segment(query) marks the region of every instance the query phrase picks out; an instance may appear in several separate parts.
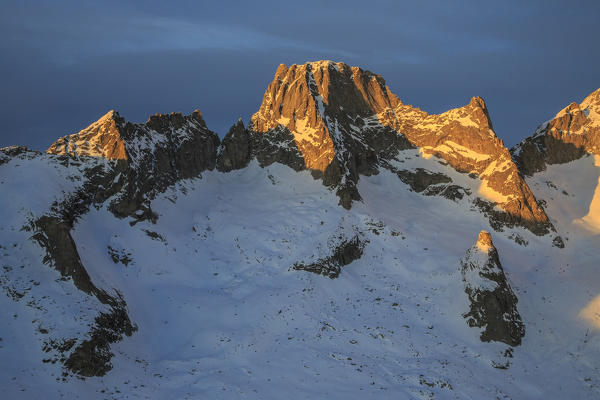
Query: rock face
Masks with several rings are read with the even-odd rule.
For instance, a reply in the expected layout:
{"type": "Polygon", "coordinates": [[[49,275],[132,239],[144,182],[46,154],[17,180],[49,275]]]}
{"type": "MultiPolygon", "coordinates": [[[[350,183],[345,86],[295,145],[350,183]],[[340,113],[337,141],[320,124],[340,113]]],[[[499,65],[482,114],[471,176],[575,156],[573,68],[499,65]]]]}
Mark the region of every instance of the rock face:
{"type": "MultiPolygon", "coordinates": [[[[329,61],[320,61],[301,65],[280,65],[271,84],[267,88],[259,111],[252,116],[250,128],[259,137],[272,137],[283,131],[289,131],[294,141],[298,156],[303,159],[305,168],[312,170],[315,176],[323,179],[324,185],[336,188],[342,206],[350,209],[352,201],[361,199],[356,186],[360,174],[369,175],[377,172],[378,158],[388,158],[401,150],[413,147],[404,136],[383,125],[366,121],[378,109],[390,104],[390,93],[381,77],[359,68],[329,61]]],[[[287,141],[279,146],[292,148],[287,141]]],[[[280,141],[270,141],[278,146],[280,141]]]]}
{"type": "Polygon", "coordinates": [[[558,113],[555,118],[539,126],[533,135],[512,148],[511,152],[522,173],[527,176],[531,176],[536,172],[545,170],[547,164],[560,164],[572,161],[580,158],[587,154],[600,154],[600,88],[586,97],[580,104],[573,102],[558,113]]]}
{"type": "Polygon", "coordinates": [[[72,278],[75,285],[79,290],[91,295],[98,295],[99,291],[93,284],[81,261],[75,244],[70,234],[70,227],[59,218],[50,216],[41,216],[35,223],[33,228],[35,232],[33,238],[47,251],[46,255],[43,259],[44,263],[52,263],[62,276],[72,278]]]}
{"type": "Polygon", "coordinates": [[[213,170],[216,165],[217,150],[220,142],[218,136],[207,128],[200,112],[195,110],[191,115],[184,116],[180,113],[158,114],[151,116],[145,124],[137,124],[127,123],[123,126],[122,135],[125,141],[128,158],[128,169],[126,183],[119,201],[114,205],[113,210],[117,215],[126,216],[137,210],[139,206],[179,180],[197,177],[203,170],[213,170]]]}
{"type": "MultiPolygon", "coordinates": [[[[312,170],[314,175],[322,178],[325,185],[336,188],[342,206],[349,208],[353,201],[362,199],[356,187],[360,175],[376,174],[381,167],[391,169],[391,163],[402,150],[418,147],[425,158],[435,156],[442,159],[456,170],[477,175],[481,181],[479,193],[484,210],[500,224],[525,226],[537,234],[546,234],[552,227],[544,211],[538,204],[514,163],[509,152],[494,132],[484,100],[475,96],[467,106],[436,115],[430,115],[420,109],[404,104],[390,91],[382,77],[362,69],[328,61],[319,61],[302,65],[279,66],[273,80],[266,90],[260,109],[251,119],[250,129],[256,137],[269,137],[271,147],[285,149],[295,169],[301,166],[297,159],[303,159],[305,168],[312,170]],[[296,157],[289,156],[289,152],[296,153],[296,157]]],[[[269,161],[280,161],[281,157],[272,157],[269,161]]]]}
{"type": "Polygon", "coordinates": [[[470,310],[463,315],[467,320],[468,326],[483,328],[480,338],[484,341],[499,341],[512,346],[519,345],[525,334],[525,327],[517,308],[517,298],[508,283],[496,249],[493,244],[491,236],[487,231],[481,231],[477,241],[473,247],[469,249],[461,262],[461,272],[465,288],[470,304],[470,310]]]}
{"type": "Polygon", "coordinates": [[[128,158],[125,149],[125,144],[121,135],[121,127],[124,121],[117,112],[111,110],[97,121],[93,123],[85,129],[77,133],[60,138],[50,146],[47,152],[52,154],[85,155],[99,157],[103,157],[110,160],[123,160],[128,158]]]}
{"type": "Polygon", "coordinates": [[[239,119],[237,123],[231,127],[229,131],[223,139],[217,159],[217,170],[224,172],[228,172],[232,170],[240,169],[246,167],[250,161],[251,157],[251,138],[249,133],[245,128],[241,119],[239,119]]]}

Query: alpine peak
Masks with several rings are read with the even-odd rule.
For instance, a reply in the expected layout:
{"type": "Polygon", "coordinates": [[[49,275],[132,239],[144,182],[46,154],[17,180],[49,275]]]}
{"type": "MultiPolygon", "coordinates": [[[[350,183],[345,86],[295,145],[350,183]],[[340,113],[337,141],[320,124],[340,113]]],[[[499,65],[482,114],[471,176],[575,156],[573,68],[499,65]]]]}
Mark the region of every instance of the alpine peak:
{"type": "Polygon", "coordinates": [[[101,157],[111,160],[127,159],[124,142],[121,136],[121,127],[124,122],[117,111],[110,110],[95,122],[91,124],[80,132],[62,137],[55,142],[48,148],[47,153],[54,154],[67,154],[72,156],[81,155],[101,157]]]}
{"type": "Polygon", "coordinates": [[[523,222],[540,233],[546,232],[550,224],[544,212],[523,180],[507,149],[494,131],[485,102],[481,97],[473,97],[467,105],[435,115],[404,103],[391,91],[381,76],[360,68],[330,61],[318,61],[297,65],[280,65],[266,91],[260,109],[252,116],[249,130],[267,138],[281,137],[287,149],[291,141],[305,167],[323,178],[326,185],[338,187],[341,204],[348,208],[352,201],[361,199],[356,186],[360,175],[369,175],[377,172],[379,167],[396,157],[398,151],[417,147],[426,158],[433,156],[442,159],[456,170],[477,175],[484,181],[479,193],[488,201],[495,203],[508,214],[509,223],[523,222]]]}

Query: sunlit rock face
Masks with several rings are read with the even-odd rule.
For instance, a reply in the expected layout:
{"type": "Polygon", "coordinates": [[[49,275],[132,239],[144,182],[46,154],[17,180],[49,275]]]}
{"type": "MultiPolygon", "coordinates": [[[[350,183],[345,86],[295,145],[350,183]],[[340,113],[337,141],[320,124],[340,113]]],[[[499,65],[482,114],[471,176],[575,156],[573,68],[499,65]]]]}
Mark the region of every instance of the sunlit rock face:
{"type": "Polygon", "coordinates": [[[378,160],[393,157],[398,151],[413,147],[404,136],[370,118],[380,110],[391,107],[397,100],[385,85],[384,78],[362,69],[328,61],[320,61],[290,66],[280,65],[271,84],[267,87],[260,110],[252,116],[250,128],[259,137],[272,137],[277,134],[283,138],[282,148],[290,148],[287,138],[292,137],[298,153],[302,158],[306,168],[312,170],[315,176],[322,177],[325,185],[335,187],[342,206],[350,208],[352,202],[361,198],[356,187],[360,174],[369,175],[377,172],[378,160]]]}
{"type": "Polygon", "coordinates": [[[508,283],[499,259],[498,252],[493,243],[491,235],[485,231],[481,231],[475,244],[467,252],[461,263],[461,272],[469,302],[469,310],[463,314],[469,326],[483,328],[480,337],[482,341],[499,341],[514,346],[519,345],[525,333],[525,327],[517,308],[517,298],[508,283]]]}
{"type": "MultiPolygon", "coordinates": [[[[289,138],[293,138],[298,155],[304,160],[305,167],[312,170],[316,176],[322,176],[325,185],[336,187],[342,205],[348,209],[353,201],[362,199],[356,187],[360,175],[377,174],[380,167],[391,169],[391,161],[399,159],[402,150],[418,147],[425,158],[433,156],[443,160],[456,170],[478,176],[481,182],[477,195],[479,208],[488,214],[498,228],[503,225],[522,225],[538,234],[546,234],[551,228],[551,224],[521,176],[508,150],[494,132],[484,100],[475,96],[468,105],[437,115],[431,115],[410,105],[403,104],[399,98],[390,91],[382,77],[362,69],[328,61],[319,61],[301,65],[279,66],[273,80],[266,90],[260,109],[252,118],[250,128],[257,136],[272,137],[286,133],[286,141],[281,147],[290,150],[289,138]]],[[[407,176],[404,172],[393,169],[402,178],[407,176]]]]}
{"type": "Polygon", "coordinates": [[[547,164],[560,164],[572,161],[580,158],[587,154],[600,154],[600,89],[597,89],[585,98],[580,104],[573,102],[563,109],[551,120],[539,126],[533,135],[512,148],[511,152],[522,173],[527,176],[531,176],[536,172],[545,170],[547,164]]]}
{"type": "Polygon", "coordinates": [[[530,189],[521,176],[508,150],[494,132],[487,108],[482,98],[473,97],[468,105],[437,115],[430,115],[414,107],[400,103],[391,113],[389,109],[380,116],[383,123],[393,125],[398,132],[402,132],[412,143],[419,147],[425,157],[433,155],[444,160],[456,170],[477,175],[482,180],[477,194],[481,200],[479,204],[490,216],[494,225],[521,225],[538,234],[545,234],[551,229],[551,225],[544,211],[538,204],[530,189]],[[496,212],[494,205],[500,208],[503,212],[496,212]]]}
{"type": "Polygon", "coordinates": [[[67,154],[72,156],[81,155],[98,157],[102,157],[111,160],[128,159],[125,149],[125,144],[121,136],[121,132],[125,121],[121,118],[117,112],[111,110],[97,121],[93,123],[85,129],[77,133],[69,135],[59,139],[50,146],[47,152],[51,154],[67,154]]]}

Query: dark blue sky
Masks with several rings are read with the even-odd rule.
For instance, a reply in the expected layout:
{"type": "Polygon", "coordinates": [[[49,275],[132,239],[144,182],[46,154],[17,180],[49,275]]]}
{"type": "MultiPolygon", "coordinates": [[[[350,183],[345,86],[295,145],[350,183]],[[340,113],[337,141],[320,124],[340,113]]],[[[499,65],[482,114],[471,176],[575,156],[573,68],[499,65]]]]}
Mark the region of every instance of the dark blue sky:
{"type": "Polygon", "coordinates": [[[508,146],[531,134],[536,127],[572,101],[579,101],[600,86],[600,1],[388,1],[268,1],[256,2],[202,1],[14,1],[3,1],[0,17],[0,75],[1,117],[0,146],[19,144],[43,151],[56,138],[82,129],[111,109],[116,109],[127,119],[139,123],[155,112],[180,111],[187,114],[197,108],[202,111],[209,127],[221,135],[241,116],[245,122],[256,111],[278,65],[325,59],[345,62],[381,74],[401,100],[435,114],[465,104],[475,95],[485,98],[497,133],[508,146]]]}

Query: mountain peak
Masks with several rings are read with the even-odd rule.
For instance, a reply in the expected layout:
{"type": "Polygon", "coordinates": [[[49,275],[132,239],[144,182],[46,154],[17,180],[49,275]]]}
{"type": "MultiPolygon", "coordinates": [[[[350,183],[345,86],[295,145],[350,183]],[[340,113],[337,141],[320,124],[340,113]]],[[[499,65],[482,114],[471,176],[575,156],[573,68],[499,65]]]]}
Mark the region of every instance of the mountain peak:
{"type": "Polygon", "coordinates": [[[249,129],[270,139],[278,137],[285,142],[278,145],[297,152],[305,167],[323,178],[327,186],[346,186],[340,201],[348,208],[353,200],[361,200],[356,185],[361,174],[368,175],[376,173],[382,161],[396,157],[398,151],[417,146],[427,158],[432,155],[443,159],[457,170],[475,174],[485,181],[480,194],[489,202],[496,203],[511,216],[507,219],[516,223],[522,221],[540,233],[547,232],[549,221],[519,173],[502,141],[495,134],[484,99],[474,96],[467,105],[435,115],[403,103],[389,88],[381,76],[366,70],[326,60],[288,66],[282,64],[278,67],[273,80],[266,89],[260,109],[252,116],[249,129]]]}
{"type": "Polygon", "coordinates": [[[469,103],[469,105],[479,107],[483,109],[487,109],[484,99],[478,96],[473,96],[475,97],[472,97],[469,103]]]}
{"type": "Polygon", "coordinates": [[[209,131],[200,111],[196,110],[189,115],[184,115],[178,111],[167,114],[158,113],[151,115],[144,124],[135,124],[127,122],[115,110],[111,110],[81,131],[58,139],[47,150],[47,154],[100,157],[110,160],[127,160],[133,155],[139,152],[140,148],[155,143],[163,143],[167,138],[162,136],[177,132],[182,138],[192,132],[201,131],[209,131]]]}
{"type": "Polygon", "coordinates": [[[107,119],[111,119],[120,118],[120,116],[118,112],[112,109],[102,116],[99,120],[107,119]]]}
{"type": "Polygon", "coordinates": [[[81,155],[98,157],[102,157],[111,160],[127,159],[124,142],[121,136],[121,129],[124,121],[116,111],[110,110],[95,122],[91,124],[80,132],[60,138],[48,148],[47,153],[54,154],[67,154],[72,156],[81,155]]]}

